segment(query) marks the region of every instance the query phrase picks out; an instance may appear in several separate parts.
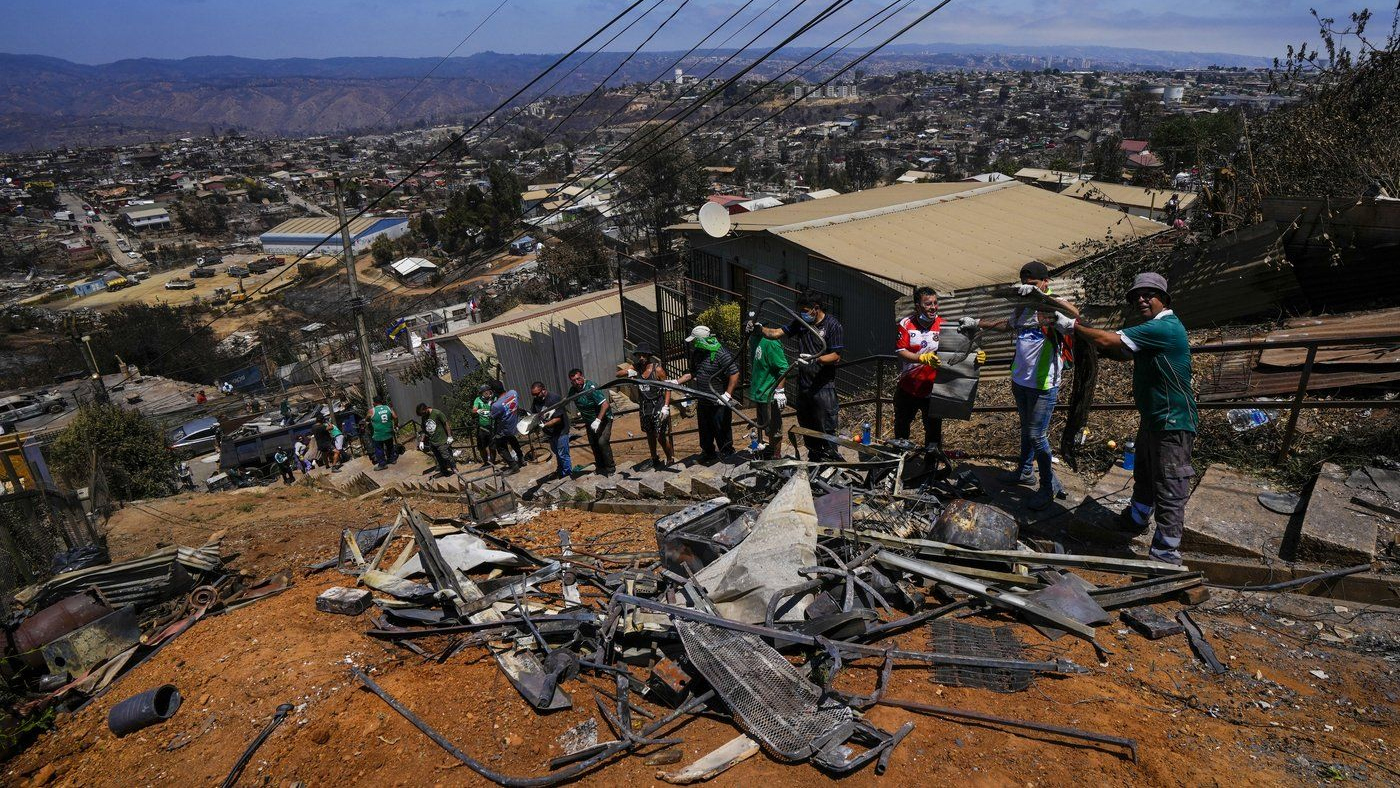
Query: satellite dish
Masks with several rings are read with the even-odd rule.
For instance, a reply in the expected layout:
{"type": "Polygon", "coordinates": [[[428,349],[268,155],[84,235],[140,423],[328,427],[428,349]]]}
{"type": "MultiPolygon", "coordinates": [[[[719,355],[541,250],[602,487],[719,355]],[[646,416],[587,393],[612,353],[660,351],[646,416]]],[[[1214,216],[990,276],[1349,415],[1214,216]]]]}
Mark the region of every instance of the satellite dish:
{"type": "Polygon", "coordinates": [[[699,209],[699,221],[704,232],[708,235],[715,238],[723,238],[730,232],[732,221],[728,210],[723,206],[714,202],[708,202],[699,209]]]}

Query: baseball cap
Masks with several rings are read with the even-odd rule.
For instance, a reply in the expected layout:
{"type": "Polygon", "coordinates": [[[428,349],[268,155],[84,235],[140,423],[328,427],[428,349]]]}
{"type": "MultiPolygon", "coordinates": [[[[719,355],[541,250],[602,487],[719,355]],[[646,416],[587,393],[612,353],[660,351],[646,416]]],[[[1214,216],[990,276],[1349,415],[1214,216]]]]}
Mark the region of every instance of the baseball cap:
{"type": "Polygon", "coordinates": [[[1049,270],[1045,263],[1034,260],[1024,264],[1020,270],[1019,276],[1023,278],[1042,279],[1049,279],[1049,270]]]}
{"type": "Polygon", "coordinates": [[[699,339],[704,339],[712,336],[712,332],[707,326],[701,325],[696,325],[684,341],[692,343],[699,339]]]}
{"type": "Polygon", "coordinates": [[[1136,291],[1145,289],[1154,290],[1160,292],[1164,303],[1169,304],[1170,300],[1166,279],[1160,274],[1153,272],[1144,272],[1136,276],[1128,292],[1128,296],[1136,291]]]}

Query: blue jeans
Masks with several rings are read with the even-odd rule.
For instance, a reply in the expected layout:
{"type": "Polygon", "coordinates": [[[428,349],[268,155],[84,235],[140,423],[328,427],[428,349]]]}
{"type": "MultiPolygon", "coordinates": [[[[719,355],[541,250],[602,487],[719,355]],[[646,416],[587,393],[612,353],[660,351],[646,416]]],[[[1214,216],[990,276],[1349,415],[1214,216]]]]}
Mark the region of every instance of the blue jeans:
{"type": "Polygon", "coordinates": [[[569,440],[570,436],[568,430],[563,430],[560,435],[552,437],[546,436],[551,450],[556,458],[556,471],[562,477],[570,476],[572,469],[569,440]]]}
{"type": "Polygon", "coordinates": [[[1048,431],[1058,392],[1057,387],[1042,391],[1013,383],[1012,390],[1020,419],[1020,460],[1017,471],[1023,476],[1031,473],[1033,465],[1038,466],[1041,491],[1053,490],[1055,483],[1053,472],[1051,448],[1048,438],[1048,431]]]}

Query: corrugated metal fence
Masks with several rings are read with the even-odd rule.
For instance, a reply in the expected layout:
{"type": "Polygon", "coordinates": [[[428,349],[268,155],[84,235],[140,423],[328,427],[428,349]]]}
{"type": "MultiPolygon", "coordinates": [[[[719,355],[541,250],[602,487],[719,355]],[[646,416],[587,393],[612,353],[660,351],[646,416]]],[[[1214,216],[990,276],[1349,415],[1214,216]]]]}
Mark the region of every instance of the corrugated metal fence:
{"type": "MultiPolygon", "coordinates": [[[[1015,303],[990,295],[995,289],[1005,289],[1005,285],[964,290],[953,295],[939,297],[939,313],[947,321],[954,323],[963,316],[970,315],[985,320],[1009,319],[1015,311],[1015,303]]],[[[984,331],[981,340],[981,347],[987,352],[988,360],[981,373],[981,379],[1002,379],[1010,376],[1010,366],[1014,353],[1012,332],[984,331]]],[[[1085,293],[1082,281],[1077,278],[1068,277],[1051,280],[1051,293],[1083,309],[1085,293]]],[[[897,302],[898,315],[906,315],[912,313],[912,297],[904,297],[897,302]]],[[[887,353],[892,352],[894,331],[891,325],[891,346],[887,353]]]]}
{"type": "Polygon", "coordinates": [[[493,339],[505,385],[524,394],[534,380],[543,381],[552,392],[561,393],[568,388],[566,376],[570,368],[581,368],[587,377],[595,381],[611,380],[616,375],[616,364],[624,358],[622,319],[620,313],[577,322],[565,321],[550,326],[548,332],[532,331],[529,336],[495,335],[493,339]]]}

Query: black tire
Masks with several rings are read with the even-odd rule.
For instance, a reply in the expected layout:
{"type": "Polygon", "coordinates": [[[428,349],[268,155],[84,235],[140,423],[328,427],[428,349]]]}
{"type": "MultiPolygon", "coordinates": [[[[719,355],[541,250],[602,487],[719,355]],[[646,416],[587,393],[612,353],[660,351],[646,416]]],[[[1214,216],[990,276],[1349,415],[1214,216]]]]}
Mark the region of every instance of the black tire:
{"type": "Polygon", "coordinates": [[[50,405],[46,409],[46,411],[51,414],[56,414],[61,413],[65,410],[65,406],[61,403],[55,403],[50,405]]]}

